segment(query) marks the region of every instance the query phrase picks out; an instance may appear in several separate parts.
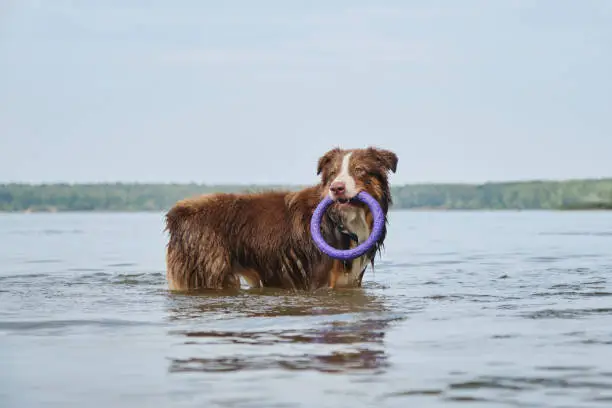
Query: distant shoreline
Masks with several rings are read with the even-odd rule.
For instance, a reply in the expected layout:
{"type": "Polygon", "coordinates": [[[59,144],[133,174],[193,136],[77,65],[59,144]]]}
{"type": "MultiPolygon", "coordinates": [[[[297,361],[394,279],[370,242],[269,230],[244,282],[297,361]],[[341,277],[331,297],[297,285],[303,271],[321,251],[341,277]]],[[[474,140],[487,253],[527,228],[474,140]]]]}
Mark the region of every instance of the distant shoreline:
{"type": "MultiPolygon", "coordinates": [[[[390,208],[389,212],[596,212],[600,211],[603,212],[612,211],[612,204],[607,206],[599,206],[576,208],[504,208],[434,208],[422,207],[400,208],[390,208]]],[[[51,209],[41,209],[29,210],[0,210],[0,214],[66,214],[70,213],[77,214],[81,213],[104,214],[116,214],[123,213],[127,214],[146,213],[164,213],[169,209],[134,209],[130,210],[124,209],[105,210],[101,209],[82,210],[74,209],[55,210],[51,209]]]]}
{"type": "MultiPolygon", "coordinates": [[[[516,209],[512,208],[498,209],[487,208],[463,209],[418,208],[390,208],[389,213],[406,212],[423,212],[440,213],[444,212],[451,213],[458,213],[463,212],[467,213],[486,212],[495,212],[499,213],[506,212],[565,212],[569,213],[584,212],[607,212],[612,211],[612,204],[610,207],[576,208],[540,209],[516,209]]],[[[168,209],[152,210],[141,210],[137,209],[133,210],[72,210],[71,209],[58,211],[48,210],[36,210],[8,211],[0,210],[0,214],[4,215],[9,214],[88,214],[152,214],[156,213],[161,214],[165,213],[168,209]]]]}
{"type": "MultiPolygon", "coordinates": [[[[501,182],[478,184],[418,184],[396,185],[391,188],[394,203],[391,210],[440,212],[461,211],[532,211],[537,210],[560,211],[612,211],[612,178],[579,180],[501,182]]],[[[217,185],[195,184],[107,183],[68,184],[64,183],[40,184],[10,183],[0,185],[0,213],[51,213],[84,212],[110,213],[159,212],[167,211],[176,201],[201,194],[220,192],[234,193],[281,189],[294,191],[304,186],[298,185],[217,185]]]]}

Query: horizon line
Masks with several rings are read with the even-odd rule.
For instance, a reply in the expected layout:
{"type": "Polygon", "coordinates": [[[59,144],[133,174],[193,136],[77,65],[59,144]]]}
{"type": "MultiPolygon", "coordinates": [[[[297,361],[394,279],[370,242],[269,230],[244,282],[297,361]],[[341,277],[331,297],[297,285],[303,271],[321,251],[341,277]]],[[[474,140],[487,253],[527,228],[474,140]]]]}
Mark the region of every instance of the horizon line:
{"type": "MultiPolygon", "coordinates": [[[[94,185],[98,186],[109,185],[184,185],[210,186],[261,187],[303,187],[317,185],[310,183],[260,183],[254,182],[248,183],[208,182],[184,181],[180,182],[176,181],[110,181],[91,181],[73,182],[63,181],[41,182],[7,181],[1,181],[0,186],[30,186],[34,187],[51,186],[89,186],[94,185]]],[[[439,181],[427,181],[400,183],[390,183],[392,187],[397,186],[443,185],[453,185],[476,186],[495,184],[514,184],[547,183],[582,182],[589,181],[612,181],[612,176],[600,177],[565,178],[553,179],[540,178],[526,179],[514,179],[485,181],[481,182],[439,181]]]]}

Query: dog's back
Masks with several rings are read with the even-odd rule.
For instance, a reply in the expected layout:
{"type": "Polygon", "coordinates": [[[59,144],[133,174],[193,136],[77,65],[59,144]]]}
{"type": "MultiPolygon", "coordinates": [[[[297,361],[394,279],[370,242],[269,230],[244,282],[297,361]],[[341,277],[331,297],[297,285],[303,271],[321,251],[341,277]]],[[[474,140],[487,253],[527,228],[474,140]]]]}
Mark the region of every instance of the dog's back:
{"type": "MultiPolygon", "coordinates": [[[[298,192],[268,192],[252,194],[211,194],[180,201],[166,214],[166,228],[170,235],[167,251],[167,276],[170,288],[178,290],[194,288],[230,288],[239,286],[241,276],[252,286],[268,286],[307,289],[325,284],[326,273],[331,266],[331,260],[325,259],[310,239],[309,222],[311,209],[319,199],[317,192],[311,189],[298,192]]],[[[328,231],[327,239],[333,239],[328,231]]]]}

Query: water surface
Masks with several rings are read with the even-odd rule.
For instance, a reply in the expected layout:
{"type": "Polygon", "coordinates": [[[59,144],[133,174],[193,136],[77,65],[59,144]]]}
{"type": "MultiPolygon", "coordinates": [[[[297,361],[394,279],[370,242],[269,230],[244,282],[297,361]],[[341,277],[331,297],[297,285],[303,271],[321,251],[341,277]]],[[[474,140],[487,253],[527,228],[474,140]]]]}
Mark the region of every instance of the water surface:
{"type": "Polygon", "coordinates": [[[408,407],[484,406],[489,407],[609,407],[612,403],[612,212],[393,212],[385,251],[374,272],[367,271],[363,290],[294,294],[276,290],[244,290],[235,292],[180,295],[167,292],[164,277],[164,237],[161,214],[0,214],[0,407],[408,407]]]}

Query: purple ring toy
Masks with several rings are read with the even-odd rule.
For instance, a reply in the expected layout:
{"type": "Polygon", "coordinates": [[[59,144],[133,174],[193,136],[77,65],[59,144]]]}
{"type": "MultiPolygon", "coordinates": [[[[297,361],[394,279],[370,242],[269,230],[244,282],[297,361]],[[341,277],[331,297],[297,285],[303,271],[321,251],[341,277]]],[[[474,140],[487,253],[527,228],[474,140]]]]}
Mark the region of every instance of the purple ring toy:
{"type": "Polygon", "coordinates": [[[334,202],[328,195],[321,201],[316,208],[311,219],[311,234],[314,241],[318,248],[323,252],[333,258],[343,260],[349,260],[357,258],[363,255],[372,248],[382,235],[385,219],[383,211],[379,204],[371,195],[364,191],[360,191],[354,198],[364,203],[368,206],[374,217],[373,228],[369,237],[362,243],[356,247],[346,250],[337,249],[329,245],[322,236],[320,228],[321,222],[326,210],[334,202]]]}

